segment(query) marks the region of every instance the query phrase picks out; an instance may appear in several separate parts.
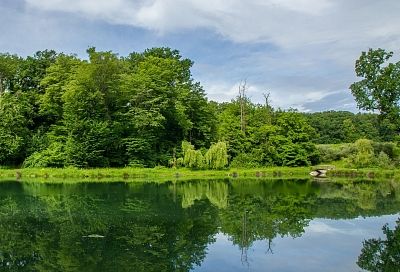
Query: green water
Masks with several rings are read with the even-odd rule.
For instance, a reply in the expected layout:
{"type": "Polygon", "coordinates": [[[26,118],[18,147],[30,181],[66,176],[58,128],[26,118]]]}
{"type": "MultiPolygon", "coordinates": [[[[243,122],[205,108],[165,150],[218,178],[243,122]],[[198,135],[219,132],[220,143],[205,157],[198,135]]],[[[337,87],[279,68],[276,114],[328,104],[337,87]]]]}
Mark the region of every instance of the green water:
{"type": "Polygon", "coordinates": [[[393,225],[400,213],[400,184],[392,182],[362,183],[343,185],[298,180],[288,181],[253,180],[216,180],[158,184],[144,183],[119,183],[48,184],[8,182],[0,183],[0,271],[360,271],[356,264],[364,239],[380,236],[382,224],[393,225]]]}

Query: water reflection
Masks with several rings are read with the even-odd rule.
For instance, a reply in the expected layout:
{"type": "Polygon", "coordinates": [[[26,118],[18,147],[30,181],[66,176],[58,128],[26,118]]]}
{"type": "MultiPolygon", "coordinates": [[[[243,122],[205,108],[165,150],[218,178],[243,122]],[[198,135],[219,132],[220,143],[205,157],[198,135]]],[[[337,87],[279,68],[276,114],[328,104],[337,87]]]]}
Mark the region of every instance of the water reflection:
{"type": "MultiPolygon", "coordinates": [[[[400,212],[400,188],[396,183],[389,182],[342,185],[326,183],[313,183],[305,180],[287,181],[254,180],[216,180],[161,184],[138,183],[90,184],[67,185],[57,184],[48,185],[10,182],[0,184],[0,270],[9,271],[187,271],[195,269],[205,271],[216,271],[222,263],[215,261],[210,264],[209,259],[219,260],[236,258],[242,265],[239,269],[250,267],[255,271],[264,271],[264,266],[256,265],[267,255],[279,258],[287,249],[279,247],[286,243],[286,239],[306,237],[311,228],[316,229],[314,218],[333,221],[371,216],[378,216],[400,212]],[[219,246],[221,239],[224,245],[224,251],[213,253],[213,246],[219,246]],[[261,242],[263,254],[254,260],[254,250],[258,251],[261,242]]],[[[308,245],[311,249],[315,245],[311,240],[308,245]]],[[[320,268],[325,268],[324,263],[320,263],[320,268]]],[[[355,264],[357,256],[353,256],[355,264]]]]}
{"type": "Polygon", "coordinates": [[[372,238],[367,240],[363,242],[363,246],[362,251],[358,259],[357,263],[360,267],[369,271],[379,272],[384,271],[388,272],[389,271],[400,271],[400,218],[399,218],[394,229],[390,229],[386,223],[382,229],[385,236],[385,239],[379,238],[372,238]]]}

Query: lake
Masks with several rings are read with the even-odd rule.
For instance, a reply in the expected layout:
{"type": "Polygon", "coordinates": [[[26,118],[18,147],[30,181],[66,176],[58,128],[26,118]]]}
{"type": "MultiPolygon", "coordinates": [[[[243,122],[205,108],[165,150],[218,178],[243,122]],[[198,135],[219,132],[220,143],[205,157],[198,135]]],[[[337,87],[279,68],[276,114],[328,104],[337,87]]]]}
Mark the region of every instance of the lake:
{"type": "Polygon", "coordinates": [[[392,181],[382,182],[365,181],[346,184],[300,180],[226,179],[161,183],[94,183],[60,184],[26,183],[12,181],[0,183],[0,271],[323,271],[362,271],[356,264],[364,239],[382,237],[382,226],[387,223],[392,229],[400,215],[400,184],[392,181]]]}

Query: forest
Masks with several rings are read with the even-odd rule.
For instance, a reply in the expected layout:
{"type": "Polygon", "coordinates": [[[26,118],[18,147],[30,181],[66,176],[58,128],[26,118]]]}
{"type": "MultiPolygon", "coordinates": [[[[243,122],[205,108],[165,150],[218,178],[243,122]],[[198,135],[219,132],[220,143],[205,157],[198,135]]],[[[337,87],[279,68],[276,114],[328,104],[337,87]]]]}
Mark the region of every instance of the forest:
{"type": "Polygon", "coordinates": [[[272,107],[266,94],[264,104],[252,102],[246,94],[246,83],[239,86],[238,95],[229,102],[220,103],[208,100],[204,88],[191,75],[192,61],[181,56],[179,51],[168,48],[153,48],[123,56],[110,51],[100,52],[93,47],[87,50],[87,59],[50,50],[39,51],[32,56],[22,57],[6,53],[0,54],[0,166],[5,167],[77,167],[81,168],[102,167],[153,167],[157,166],[174,167],[186,167],[194,169],[221,169],[227,167],[303,166],[340,161],[350,166],[363,167],[379,166],[392,168],[399,163],[398,136],[398,102],[400,95],[400,63],[387,63],[392,54],[381,49],[365,51],[356,62],[356,75],[365,79],[352,84],[350,88],[362,113],[335,111],[303,113],[294,109],[284,110],[272,107]]]}

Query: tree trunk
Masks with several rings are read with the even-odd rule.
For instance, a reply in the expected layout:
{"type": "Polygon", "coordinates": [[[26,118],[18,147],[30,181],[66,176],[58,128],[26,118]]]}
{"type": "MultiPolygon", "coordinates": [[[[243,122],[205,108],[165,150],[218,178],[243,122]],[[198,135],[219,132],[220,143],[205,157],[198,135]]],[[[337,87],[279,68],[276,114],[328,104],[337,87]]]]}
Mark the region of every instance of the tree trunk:
{"type": "Polygon", "coordinates": [[[244,134],[245,132],[245,98],[246,84],[246,80],[245,82],[240,84],[239,87],[239,94],[240,112],[240,122],[241,130],[244,134]]]}
{"type": "Polygon", "coordinates": [[[1,74],[0,75],[0,97],[3,93],[3,78],[1,74]]]}

